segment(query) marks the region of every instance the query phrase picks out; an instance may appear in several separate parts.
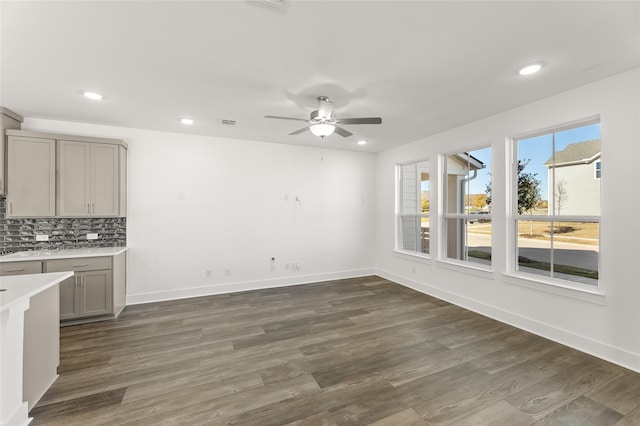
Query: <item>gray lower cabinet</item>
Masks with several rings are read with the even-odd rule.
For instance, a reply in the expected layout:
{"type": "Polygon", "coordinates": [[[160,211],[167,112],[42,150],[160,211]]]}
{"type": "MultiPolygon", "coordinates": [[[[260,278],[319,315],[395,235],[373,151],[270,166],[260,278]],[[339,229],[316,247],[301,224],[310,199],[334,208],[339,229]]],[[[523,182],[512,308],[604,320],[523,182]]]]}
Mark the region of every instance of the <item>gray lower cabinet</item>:
{"type": "Polygon", "coordinates": [[[82,258],[51,260],[45,262],[45,272],[75,271],[75,275],[60,283],[60,321],[77,319],[88,317],[108,315],[113,313],[113,286],[111,257],[93,257],[91,258],[82,258]]]}
{"type": "Polygon", "coordinates": [[[64,320],[75,319],[89,316],[106,315],[112,313],[112,298],[111,271],[101,270],[103,271],[78,272],[72,277],[60,283],[60,321],[64,320]]]}
{"type": "Polygon", "coordinates": [[[60,320],[67,325],[117,318],[126,305],[126,252],[115,255],[81,258],[67,258],[47,260],[39,260],[0,262],[0,276],[6,276],[68,271],[73,271],[75,275],[59,283],[59,306],[60,320]]]}

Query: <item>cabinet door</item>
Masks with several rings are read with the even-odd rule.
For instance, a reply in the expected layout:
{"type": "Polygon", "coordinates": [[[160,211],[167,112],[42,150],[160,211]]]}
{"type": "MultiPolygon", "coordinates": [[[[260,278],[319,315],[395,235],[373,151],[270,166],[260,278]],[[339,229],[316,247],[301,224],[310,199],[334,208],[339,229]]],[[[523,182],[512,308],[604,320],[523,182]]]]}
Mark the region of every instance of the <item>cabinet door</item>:
{"type": "Polygon", "coordinates": [[[80,316],[88,316],[108,314],[112,313],[112,282],[111,271],[91,271],[78,274],[81,278],[80,305],[80,316]]]}
{"type": "Polygon", "coordinates": [[[58,216],[87,216],[91,213],[90,182],[90,165],[91,153],[90,144],[82,142],[58,140],[58,171],[59,175],[58,190],[58,216]]]}
{"type": "Polygon", "coordinates": [[[119,216],[119,177],[120,173],[119,166],[119,146],[107,144],[91,143],[92,157],[91,184],[92,201],[91,210],[91,214],[95,216],[119,216]]]}
{"type": "Polygon", "coordinates": [[[8,138],[7,155],[7,217],[55,217],[55,167],[56,163],[55,140],[51,139],[11,136],[8,138]]]}
{"type": "Polygon", "coordinates": [[[72,319],[78,317],[80,305],[79,292],[80,287],[76,284],[80,283],[78,274],[63,281],[59,284],[59,289],[60,305],[59,309],[60,313],[60,320],[72,319]]]}
{"type": "Polygon", "coordinates": [[[5,168],[6,164],[5,160],[6,142],[5,130],[12,129],[20,129],[21,127],[22,117],[3,107],[0,107],[0,194],[6,194],[6,173],[5,168]]]}

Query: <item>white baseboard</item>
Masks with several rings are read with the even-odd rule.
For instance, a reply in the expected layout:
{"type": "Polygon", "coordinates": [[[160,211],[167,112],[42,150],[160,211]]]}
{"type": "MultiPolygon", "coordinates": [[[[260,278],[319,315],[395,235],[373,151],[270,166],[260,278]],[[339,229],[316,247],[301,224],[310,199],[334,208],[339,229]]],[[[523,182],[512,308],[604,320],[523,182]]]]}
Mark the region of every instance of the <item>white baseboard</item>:
{"type": "Polygon", "coordinates": [[[528,317],[477,301],[455,293],[401,276],[381,269],[376,269],[376,275],[423,293],[451,303],[480,314],[578,350],[635,371],[640,373],[640,355],[590,338],[528,317]]]}
{"type": "Polygon", "coordinates": [[[336,272],[307,275],[300,275],[263,280],[258,280],[241,282],[221,283],[205,286],[200,286],[170,290],[126,295],[126,305],[132,305],[204,296],[229,293],[306,284],[310,283],[333,280],[359,277],[371,275],[375,275],[375,268],[362,269],[336,272]]]}

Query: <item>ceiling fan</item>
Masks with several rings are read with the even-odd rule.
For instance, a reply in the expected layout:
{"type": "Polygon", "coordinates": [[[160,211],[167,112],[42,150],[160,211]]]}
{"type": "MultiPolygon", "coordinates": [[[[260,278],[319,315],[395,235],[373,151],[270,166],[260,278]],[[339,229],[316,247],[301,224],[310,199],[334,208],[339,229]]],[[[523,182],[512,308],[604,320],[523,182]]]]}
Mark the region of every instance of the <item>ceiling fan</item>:
{"type": "Polygon", "coordinates": [[[320,96],[317,98],[318,104],[318,109],[312,112],[309,119],[286,117],[267,115],[264,118],[268,118],[299,121],[310,123],[308,126],[288,134],[291,135],[297,135],[309,130],[316,136],[323,138],[334,133],[334,132],[344,137],[348,137],[353,134],[339,125],[366,124],[381,124],[383,120],[379,117],[337,119],[333,113],[333,103],[327,96],[320,96]]]}

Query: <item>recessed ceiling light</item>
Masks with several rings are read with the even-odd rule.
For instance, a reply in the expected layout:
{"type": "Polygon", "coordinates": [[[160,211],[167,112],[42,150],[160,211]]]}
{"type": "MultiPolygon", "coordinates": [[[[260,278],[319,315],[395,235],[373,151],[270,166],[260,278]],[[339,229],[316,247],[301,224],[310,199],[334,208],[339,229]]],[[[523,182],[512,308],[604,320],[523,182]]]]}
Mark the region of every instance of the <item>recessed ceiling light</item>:
{"type": "Polygon", "coordinates": [[[519,74],[524,76],[525,75],[530,75],[535,73],[539,71],[543,67],[539,64],[533,64],[520,69],[519,74]]]}
{"type": "Polygon", "coordinates": [[[187,125],[192,125],[194,124],[194,120],[189,118],[181,118],[180,121],[182,124],[187,125]]]}
{"type": "Polygon", "coordinates": [[[103,99],[103,95],[100,94],[95,92],[88,91],[84,91],[83,94],[86,97],[93,100],[101,100],[103,99]]]}
{"type": "Polygon", "coordinates": [[[366,145],[367,143],[367,141],[365,140],[361,140],[357,141],[357,144],[360,145],[366,145]]]}

